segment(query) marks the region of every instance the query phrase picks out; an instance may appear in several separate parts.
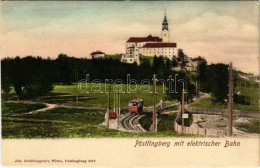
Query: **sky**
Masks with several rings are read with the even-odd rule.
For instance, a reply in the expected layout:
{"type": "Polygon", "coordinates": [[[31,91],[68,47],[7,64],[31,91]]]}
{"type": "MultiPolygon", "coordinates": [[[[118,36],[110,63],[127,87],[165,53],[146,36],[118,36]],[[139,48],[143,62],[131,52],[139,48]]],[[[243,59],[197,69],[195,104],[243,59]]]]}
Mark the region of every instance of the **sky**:
{"type": "Polygon", "coordinates": [[[259,70],[259,19],[258,6],[255,1],[159,1],[141,2],[125,1],[121,2],[111,1],[107,2],[103,1],[48,1],[44,2],[24,1],[6,1],[1,3],[0,9],[1,45],[1,58],[18,56],[23,57],[30,55],[35,56],[49,57],[55,59],[60,53],[64,53],[70,56],[90,58],[89,54],[94,51],[99,50],[103,51],[108,54],[125,53],[125,44],[129,37],[145,37],[150,34],[154,36],[161,36],[161,25],[166,11],[169,26],[170,42],[177,42],[177,47],[183,49],[184,53],[191,57],[203,56],[209,63],[228,63],[232,61],[235,68],[242,71],[258,74],[259,70]]]}

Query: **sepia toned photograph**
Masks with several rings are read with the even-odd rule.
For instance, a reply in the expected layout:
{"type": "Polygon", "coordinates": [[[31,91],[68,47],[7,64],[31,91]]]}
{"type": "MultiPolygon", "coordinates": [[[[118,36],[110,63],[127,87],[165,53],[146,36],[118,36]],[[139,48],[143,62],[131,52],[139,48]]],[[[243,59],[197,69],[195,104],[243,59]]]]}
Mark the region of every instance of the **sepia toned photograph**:
{"type": "Polygon", "coordinates": [[[42,166],[125,167],[166,167],[183,166],[226,167],[230,166],[255,167],[259,166],[259,137],[260,133],[259,90],[259,2],[255,1],[96,1],[2,1],[0,6],[1,44],[1,116],[2,162],[4,166],[42,166]],[[141,156],[147,156],[149,161],[142,163],[141,156]],[[208,156],[215,155],[221,162],[208,156]],[[198,151],[204,159],[198,156],[198,151]]]}

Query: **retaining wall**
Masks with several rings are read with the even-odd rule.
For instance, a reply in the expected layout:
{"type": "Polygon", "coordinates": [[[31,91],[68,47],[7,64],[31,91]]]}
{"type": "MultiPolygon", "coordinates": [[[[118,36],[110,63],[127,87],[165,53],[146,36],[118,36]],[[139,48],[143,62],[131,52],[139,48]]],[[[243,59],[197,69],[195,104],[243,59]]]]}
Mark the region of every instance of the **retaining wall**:
{"type": "MultiPolygon", "coordinates": [[[[227,116],[228,114],[227,109],[220,109],[204,108],[190,107],[186,107],[186,110],[193,114],[199,114],[216,115],[222,115],[227,116]]],[[[255,118],[259,118],[259,113],[257,112],[242,111],[238,110],[233,110],[233,117],[244,117],[255,118]]]]}
{"type": "MultiPolygon", "coordinates": [[[[182,125],[179,125],[178,122],[180,118],[181,120],[181,112],[180,109],[175,120],[174,121],[174,131],[178,133],[189,134],[194,135],[198,135],[214,137],[222,137],[227,136],[227,131],[225,130],[216,129],[208,128],[192,128],[184,126],[182,131],[182,125]]],[[[227,111],[226,109],[222,109],[196,108],[187,107],[186,110],[193,114],[198,114],[217,115],[222,115],[227,116],[227,111]]],[[[237,110],[233,110],[233,117],[245,117],[258,118],[259,116],[259,114],[258,113],[250,112],[246,112],[237,110]]],[[[232,136],[236,137],[240,137],[243,135],[236,134],[234,132],[232,136]]]]}

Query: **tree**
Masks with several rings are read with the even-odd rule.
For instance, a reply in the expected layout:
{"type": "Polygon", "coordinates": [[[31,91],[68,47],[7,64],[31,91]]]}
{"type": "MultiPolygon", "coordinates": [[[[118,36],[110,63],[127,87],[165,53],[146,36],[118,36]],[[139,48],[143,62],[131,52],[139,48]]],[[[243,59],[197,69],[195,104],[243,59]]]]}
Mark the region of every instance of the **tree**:
{"type": "Polygon", "coordinates": [[[159,67],[159,60],[157,56],[154,56],[153,59],[153,65],[152,66],[153,74],[157,74],[159,67]]]}
{"type": "Polygon", "coordinates": [[[17,96],[17,101],[19,101],[19,100],[22,95],[22,86],[24,86],[25,82],[23,76],[23,69],[20,57],[18,56],[19,57],[15,57],[15,59],[13,61],[13,65],[14,66],[10,67],[12,72],[11,75],[12,76],[11,81],[12,85],[14,88],[14,90],[17,96]]]}
{"type": "Polygon", "coordinates": [[[11,90],[12,83],[11,82],[11,68],[10,68],[12,64],[12,59],[8,58],[6,58],[1,61],[1,88],[4,92],[5,93],[9,93],[11,90]]]}
{"type": "Polygon", "coordinates": [[[178,77],[176,82],[175,80],[172,84],[172,90],[174,90],[175,91],[172,93],[170,93],[170,89],[168,84],[167,87],[168,87],[167,96],[171,99],[176,99],[181,102],[182,97],[182,93],[183,89],[184,88],[187,100],[187,101],[191,102],[193,98],[196,94],[196,90],[194,85],[193,85],[188,77],[186,72],[182,71],[173,71],[172,70],[171,75],[173,78],[176,74],[178,77]],[[175,83],[176,85],[176,90],[173,89],[175,89],[175,83]]]}
{"type": "Polygon", "coordinates": [[[168,78],[171,73],[172,69],[171,60],[167,58],[166,57],[166,61],[164,65],[163,71],[162,78],[166,80],[167,78],[168,80],[168,78]]]}
{"type": "Polygon", "coordinates": [[[207,80],[207,62],[208,61],[204,60],[200,62],[199,61],[197,69],[199,76],[198,74],[198,79],[200,87],[200,90],[205,92],[209,92],[209,86],[207,80]]]}
{"type": "Polygon", "coordinates": [[[173,68],[176,68],[178,66],[178,62],[176,57],[175,54],[172,58],[171,63],[173,68]]]}
{"type": "Polygon", "coordinates": [[[53,89],[53,85],[55,77],[55,67],[52,60],[48,59],[43,59],[40,57],[34,58],[36,57],[28,56],[23,58],[17,57],[10,59],[11,58],[1,60],[1,62],[5,68],[1,73],[4,80],[2,82],[2,89],[7,93],[12,85],[17,96],[17,101],[23,96],[43,95],[49,92],[53,89]]]}
{"type": "Polygon", "coordinates": [[[158,63],[157,72],[156,73],[158,78],[164,78],[165,68],[165,64],[163,56],[158,57],[158,61],[157,59],[158,63]]]}
{"type": "Polygon", "coordinates": [[[228,65],[224,64],[212,64],[208,66],[207,80],[211,94],[213,97],[212,101],[216,103],[217,102],[223,103],[226,101],[224,100],[228,98],[228,84],[229,76],[228,65]]]}
{"type": "Polygon", "coordinates": [[[183,50],[181,49],[179,49],[178,52],[178,59],[179,59],[181,63],[180,62],[181,69],[184,69],[186,65],[188,56],[184,54],[183,50]]]}
{"type": "Polygon", "coordinates": [[[144,79],[151,79],[152,77],[152,69],[149,59],[142,59],[142,61],[138,68],[140,70],[138,71],[143,73],[139,73],[138,72],[138,77],[139,81],[140,81],[144,79]]]}

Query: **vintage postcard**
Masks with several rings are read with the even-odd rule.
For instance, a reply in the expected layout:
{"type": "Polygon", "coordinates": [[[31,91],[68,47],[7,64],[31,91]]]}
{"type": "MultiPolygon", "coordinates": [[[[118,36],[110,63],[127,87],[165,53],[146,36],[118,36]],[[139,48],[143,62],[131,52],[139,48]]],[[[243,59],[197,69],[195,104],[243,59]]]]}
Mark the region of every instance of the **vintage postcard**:
{"type": "Polygon", "coordinates": [[[25,167],[87,167],[124,168],[221,167],[260,167],[259,152],[260,119],[259,114],[259,1],[253,1],[2,1],[0,6],[1,46],[1,138],[2,166],[25,167]]]}

